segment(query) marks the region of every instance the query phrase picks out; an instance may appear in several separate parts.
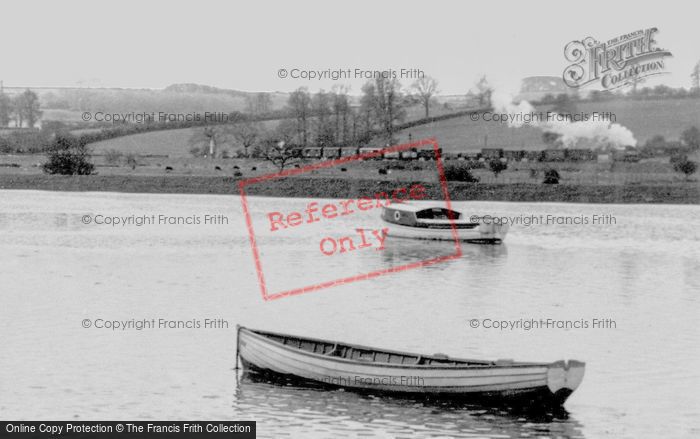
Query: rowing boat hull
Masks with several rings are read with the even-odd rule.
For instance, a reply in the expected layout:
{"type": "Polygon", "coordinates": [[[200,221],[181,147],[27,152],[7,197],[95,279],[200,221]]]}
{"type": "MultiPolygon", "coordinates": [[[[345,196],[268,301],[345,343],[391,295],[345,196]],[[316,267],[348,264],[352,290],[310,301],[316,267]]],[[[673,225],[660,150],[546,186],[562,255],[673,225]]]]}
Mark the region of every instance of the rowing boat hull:
{"type": "Polygon", "coordinates": [[[454,397],[503,397],[548,399],[561,405],[583,379],[584,364],[576,361],[549,363],[511,363],[506,365],[460,366],[446,366],[376,363],[368,361],[357,361],[306,352],[278,342],[245,328],[240,328],[238,344],[239,355],[245,368],[263,372],[288,376],[322,385],[360,390],[367,390],[406,394],[437,394],[454,397]]]}

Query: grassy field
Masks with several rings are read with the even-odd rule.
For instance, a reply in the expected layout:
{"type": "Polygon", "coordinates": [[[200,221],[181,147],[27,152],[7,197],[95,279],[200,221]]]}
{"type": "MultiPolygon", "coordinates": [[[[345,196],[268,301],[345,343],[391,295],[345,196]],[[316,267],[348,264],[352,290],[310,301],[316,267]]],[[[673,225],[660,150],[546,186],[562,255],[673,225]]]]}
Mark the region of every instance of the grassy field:
{"type": "MultiPolygon", "coordinates": [[[[444,151],[451,152],[479,150],[485,146],[512,149],[538,150],[547,147],[543,144],[541,130],[527,126],[520,128],[510,128],[505,124],[480,120],[474,122],[468,116],[464,116],[406,129],[398,133],[399,144],[409,142],[409,135],[412,140],[435,137],[444,151]]],[[[580,103],[577,110],[588,113],[609,111],[615,114],[619,123],[632,130],[640,145],[653,136],[659,134],[669,139],[678,139],[682,131],[691,126],[700,127],[700,99],[681,99],[677,100],[641,101],[620,100],[601,103],[580,103]]],[[[179,129],[132,135],[96,143],[92,145],[97,155],[112,149],[123,152],[129,152],[145,155],[167,155],[173,158],[182,158],[190,156],[190,139],[195,129],[179,129]]],[[[409,108],[407,120],[416,120],[422,116],[422,109],[418,106],[409,108]]],[[[432,115],[444,114],[447,110],[440,106],[432,109],[432,115]]],[[[275,122],[270,122],[267,127],[272,127],[275,122]]],[[[542,107],[545,111],[550,108],[542,107]]]]}
{"type": "MultiPolygon", "coordinates": [[[[479,184],[450,182],[450,197],[457,200],[550,201],[600,203],[657,203],[700,204],[700,184],[696,177],[688,181],[680,174],[674,172],[668,162],[660,159],[643,161],[639,163],[560,163],[556,164],[536,163],[512,163],[507,170],[497,177],[485,169],[474,170],[473,174],[481,179],[479,184]],[[542,185],[543,171],[548,165],[558,169],[562,179],[558,185],[542,185]]],[[[269,163],[248,159],[227,159],[140,157],[135,169],[123,163],[116,165],[107,164],[104,156],[95,156],[96,175],[84,176],[43,175],[41,164],[47,160],[44,155],[0,155],[0,189],[36,189],[41,190],[170,193],[238,194],[237,183],[242,179],[263,175],[278,170],[269,163]]],[[[256,186],[248,193],[267,196],[315,197],[347,197],[365,190],[377,190],[392,184],[404,187],[416,182],[426,183],[435,193],[433,198],[438,199],[439,180],[435,162],[429,161],[423,162],[373,161],[351,162],[338,166],[306,172],[298,177],[280,179],[256,186]],[[380,174],[379,169],[386,169],[388,174],[380,174]]],[[[447,160],[444,166],[449,166],[457,161],[447,160]]]]}
{"type": "MultiPolygon", "coordinates": [[[[509,162],[507,170],[496,176],[486,168],[472,170],[472,174],[485,184],[540,184],[546,168],[555,168],[561,176],[560,185],[622,185],[635,184],[666,185],[671,184],[698,185],[697,173],[687,182],[684,175],[674,171],[667,158],[645,159],[637,163],[615,162],[606,163],[590,162],[567,163],[523,162],[509,162]]],[[[252,159],[208,159],[185,154],[177,157],[139,156],[135,168],[127,165],[123,156],[117,163],[109,163],[105,155],[94,155],[92,159],[98,175],[141,176],[233,176],[239,172],[245,178],[276,172],[277,168],[267,161],[252,159]]],[[[309,178],[356,179],[386,179],[398,181],[428,181],[437,182],[438,176],[436,165],[434,161],[391,161],[370,160],[349,162],[342,165],[316,170],[304,175],[309,178]],[[379,169],[387,169],[388,175],[379,174],[379,169]]],[[[29,155],[0,155],[0,174],[11,175],[36,175],[42,173],[41,164],[47,160],[43,154],[29,155]]],[[[464,163],[458,160],[446,160],[443,165],[448,166],[464,163]]],[[[700,152],[689,157],[700,164],[700,152]]],[[[301,162],[302,166],[313,162],[301,162]]]]}
{"type": "MultiPolygon", "coordinates": [[[[119,151],[123,153],[133,153],[143,155],[165,155],[175,159],[179,159],[191,156],[190,151],[191,147],[190,140],[195,132],[202,128],[187,128],[185,129],[165,130],[126,136],[94,143],[91,146],[96,154],[103,154],[110,150],[119,151]]],[[[418,120],[424,116],[424,110],[422,106],[412,106],[406,109],[406,121],[418,120]]],[[[431,116],[438,116],[451,112],[439,104],[431,108],[431,116]]],[[[274,129],[278,121],[262,122],[266,129],[274,129]]]]}
{"type": "MultiPolygon", "coordinates": [[[[173,159],[181,159],[192,157],[190,150],[192,147],[190,140],[197,131],[203,128],[185,128],[180,129],[157,131],[150,132],[125,136],[94,143],[90,145],[96,155],[100,155],[112,150],[124,153],[132,153],[145,156],[152,155],[167,156],[173,159]]],[[[278,122],[275,121],[262,122],[267,129],[274,127],[278,122]]]]}
{"type": "MultiPolygon", "coordinates": [[[[448,189],[452,200],[478,200],[544,202],[616,203],[696,204],[700,199],[700,185],[587,185],[499,184],[450,183],[448,189]]],[[[99,191],[145,193],[178,193],[239,195],[238,183],[240,179],[231,177],[191,176],[174,175],[160,176],[91,175],[86,176],[18,175],[5,175],[0,172],[0,189],[22,189],[68,191],[99,191]]],[[[406,187],[406,183],[399,183],[392,179],[355,179],[322,177],[312,178],[303,176],[273,180],[249,186],[246,191],[249,195],[285,197],[342,198],[356,198],[406,187]]],[[[442,200],[441,185],[435,182],[420,182],[426,189],[427,199],[442,200]]]]}
{"type": "Polygon", "coordinates": [[[196,128],[186,128],[184,129],[168,130],[151,132],[125,136],[98,142],[91,145],[95,154],[103,154],[108,151],[113,150],[125,153],[133,153],[143,155],[162,155],[169,156],[175,159],[187,157],[191,157],[190,150],[192,146],[189,141],[195,132],[196,128]]]}
{"type": "MultiPolygon", "coordinates": [[[[399,143],[407,143],[410,135],[413,140],[425,138],[435,137],[444,151],[453,152],[479,150],[485,146],[496,148],[538,150],[546,148],[542,140],[542,131],[534,127],[510,128],[505,124],[480,120],[474,122],[467,116],[450,119],[407,129],[399,133],[399,143]]],[[[658,133],[668,139],[678,139],[683,130],[692,126],[700,127],[700,99],[678,99],[676,100],[659,100],[641,101],[619,100],[596,103],[585,102],[578,105],[578,111],[589,114],[593,112],[611,112],[616,115],[617,122],[631,130],[640,145],[658,133]]],[[[546,111],[548,106],[540,109],[546,111]]]]}

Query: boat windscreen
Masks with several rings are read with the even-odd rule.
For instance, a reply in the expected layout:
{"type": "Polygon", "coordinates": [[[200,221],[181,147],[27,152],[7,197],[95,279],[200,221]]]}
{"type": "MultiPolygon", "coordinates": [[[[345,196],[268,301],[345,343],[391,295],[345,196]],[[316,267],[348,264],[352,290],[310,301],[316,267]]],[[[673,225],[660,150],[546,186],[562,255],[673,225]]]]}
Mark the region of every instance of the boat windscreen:
{"type": "Polygon", "coordinates": [[[451,219],[455,220],[460,219],[461,215],[459,212],[454,211],[444,208],[429,208],[431,209],[426,209],[416,212],[416,217],[419,219],[433,219],[446,220],[451,219]]]}

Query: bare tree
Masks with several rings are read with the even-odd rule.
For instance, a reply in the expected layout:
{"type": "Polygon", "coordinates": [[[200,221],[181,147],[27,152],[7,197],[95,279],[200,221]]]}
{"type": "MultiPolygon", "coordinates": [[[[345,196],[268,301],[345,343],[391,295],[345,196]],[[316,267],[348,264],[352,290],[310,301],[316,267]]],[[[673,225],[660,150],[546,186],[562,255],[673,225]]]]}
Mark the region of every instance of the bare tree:
{"type": "Polygon", "coordinates": [[[374,83],[369,80],[362,88],[363,96],[362,94],[358,118],[361,131],[360,138],[363,140],[367,140],[371,137],[373,129],[377,123],[376,112],[376,89],[374,83]]]}
{"type": "Polygon", "coordinates": [[[412,88],[415,92],[419,100],[424,107],[425,113],[425,118],[429,118],[429,110],[432,97],[438,92],[438,82],[433,78],[429,76],[424,76],[417,80],[412,84],[412,88]]]}
{"type": "Polygon", "coordinates": [[[247,107],[247,111],[251,114],[258,115],[268,113],[271,111],[272,105],[272,100],[269,94],[264,92],[261,92],[254,95],[248,95],[246,98],[247,107]]]}
{"type": "Polygon", "coordinates": [[[10,121],[13,110],[13,103],[11,99],[4,93],[0,91],[0,128],[4,128],[7,127],[10,121]]]}
{"type": "Polygon", "coordinates": [[[357,153],[359,154],[359,149],[361,145],[360,133],[361,117],[359,109],[349,108],[348,111],[348,135],[347,137],[351,144],[355,145],[357,149],[357,153]]]}
{"type": "Polygon", "coordinates": [[[691,88],[692,90],[696,90],[700,89],[700,61],[698,61],[695,65],[692,71],[691,76],[691,88]]]}
{"type": "Polygon", "coordinates": [[[348,126],[350,115],[350,107],[348,95],[350,87],[346,85],[335,85],[333,88],[333,100],[332,104],[334,116],[335,131],[334,135],[336,143],[348,143],[348,126]]]}
{"type": "Polygon", "coordinates": [[[300,150],[299,146],[281,140],[276,142],[272,141],[268,141],[263,151],[262,155],[264,159],[273,163],[281,172],[288,165],[299,162],[301,158],[300,150]]]}
{"type": "Polygon", "coordinates": [[[297,124],[297,132],[301,141],[301,145],[305,147],[308,143],[309,133],[309,121],[311,110],[311,98],[308,90],[304,87],[300,87],[300,88],[291,93],[288,100],[288,105],[292,112],[297,124]]]}
{"type": "Polygon", "coordinates": [[[223,145],[230,142],[230,133],[226,130],[224,126],[208,126],[196,130],[190,139],[191,150],[189,151],[196,156],[202,156],[214,159],[223,145]]]}
{"type": "Polygon", "coordinates": [[[283,141],[286,143],[300,145],[300,140],[299,135],[296,129],[296,123],[289,119],[281,119],[272,132],[268,134],[267,139],[272,139],[276,141],[283,141]]]}
{"type": "Polygon", "coordinates": [[[326,147],[330,147],[335,144],[335,140],[331,117],[332,114],[330,96],[323,90],[321,90],[315,94],[312,100],[312,108],[315,119],[314,118],[315,132],[315,143],[322,148],[326,147]]]}
{"type": "Polygon", "coordinates": [[[22,127],[25,121],[28,127],[33,128],[41,117],[42,113],[40,110],[40,105],[38,96],[31,90],[28,89],[21,94],[16,96],[14,100],[14,108],[18,127],[22,127]]]}
{"type": "Polygon", "coordinates": [[[261,136],[263,130],[261,124],[249,121],[244,121],[233,125],[230,127],[231,134],[234,138],[243,148],[245,157],[250,157],[250,150],[256,143],[261,136]]]}
{"type": "Polygon", "coordinates": [[[302,153],[303,149],[299,143],[299,136],[296,121],[285,119],[280,121],[274,129],[266,133],[265,138],[259,142],[255,149],[256,156],[268,161],[274,165],[281,171],[290,165],[302,161],[303,157],[302,153]]]}
{"type": "Polygon", "coordinates": [[[385,78],[380,76],[375,79],[375,109],[381,131],[383,135],[386,144],[393,144],[395,140],[393,135],[394,133],[394,124],[402,120],[405,116],[405,110],[402,104],[403,99],[400,90],[401,86],[398,80],[391,78],[385,78]]]}

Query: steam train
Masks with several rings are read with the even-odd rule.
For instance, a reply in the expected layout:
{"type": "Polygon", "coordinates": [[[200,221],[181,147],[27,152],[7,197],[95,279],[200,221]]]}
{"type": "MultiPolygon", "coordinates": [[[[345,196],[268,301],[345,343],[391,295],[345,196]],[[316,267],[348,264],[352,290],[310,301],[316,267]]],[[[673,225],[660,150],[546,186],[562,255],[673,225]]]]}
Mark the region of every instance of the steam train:
{"type": "MultiPolygon", "coordinates": [[[[300,150],[300,153],[303,158],[314,159],[335,159],[348,156],[361,155],[367,155],[377,153],[371,159],[380,160],[435,160],[436,156],[435,151],[431,149],[421,149],[413,148],[408,150],[386,153],[379,153],[384,148],[374,147],[346,148],[335,147],[329,148],[311,147],[307,147],[300,150]]],[[[438,149],[439,153],[442,154],[442,150],[438,149]]]]}
{"type": "MultiPolygon", "coordinates": [[[[449,152],[442,153],[442,148],[438,150],[442,160],[454,160],[487,161],[503,159],[510,161],[549,162],[579,162],[607,160],[637,162],[640,158],[639,152],[634,147],[628,147],[622,150],[613,150],[609,153],[604,153],[591,149],[563,149],[525,150],[508,150],[501,148],[483,148],[479,151],[459,152],[461,153],[449,152]]],[[[363,154],[378,153],[383,148],[375,147],[347,148],[334,147],[328,148],[308,147],[300,150],[300,156],[309,159],[335,159],[343,157],[363,154]]],[[[430,149],[421,149],[413,148],[403,151],[377,154],[371,158],[378,160],[436,160],[435,150],[430,149]]]]}

